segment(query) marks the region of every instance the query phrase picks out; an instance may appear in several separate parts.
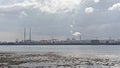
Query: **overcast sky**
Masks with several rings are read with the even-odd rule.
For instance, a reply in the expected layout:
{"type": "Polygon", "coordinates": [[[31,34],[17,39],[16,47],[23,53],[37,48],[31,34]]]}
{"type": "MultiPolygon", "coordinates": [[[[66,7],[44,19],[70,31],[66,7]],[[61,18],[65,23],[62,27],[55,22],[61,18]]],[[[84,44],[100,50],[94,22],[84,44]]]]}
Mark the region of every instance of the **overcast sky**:
{"type": "Polygon", "coordinates": [[[84,39],[93,39],[97,37],[97,38],[104,39],[111,37],[114,38],[120,38],[120,0],[0,0],[0,40],[3,41],[14,41],[16,38],[21,40],[22,38],[23,40],[23,30],[25,26],[28,33],[29,31],[30,26],[32,29],[32,38],[36,40],[40,39],[44,39],[49,38],[53,36],[54,37],[60,38],[67,37],[73,37],[71,36],[76,34],[75,33],[79,34],[80,33],[84,39]]]}

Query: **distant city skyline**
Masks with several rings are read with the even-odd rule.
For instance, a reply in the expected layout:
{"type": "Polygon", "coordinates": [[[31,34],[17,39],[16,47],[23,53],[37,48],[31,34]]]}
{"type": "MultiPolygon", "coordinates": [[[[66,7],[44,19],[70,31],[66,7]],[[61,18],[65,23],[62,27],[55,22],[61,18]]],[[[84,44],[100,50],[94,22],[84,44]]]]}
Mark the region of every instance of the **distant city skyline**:
{"type": "Polygon", "coordinates": [[[81,35],[83,39],[95,39],[96,37],[100,39],[109,39],[109,37],[113,38],[114,39],[119,39],[120,37],[120,13],[120,0],[0,0],[0,41],[15,41],[16,39],[23,40],[24,38],[24,28],[26,28],[27,37],[25,38],[29,39],[29,35],[28,35],[29,31],[29,28],[31,28],[32,34],[32,39],[36,40],[45,39],[49,39],[52,37],[58,38],[59,39],[63,39],[68,37],[72,37],[76,35],[81,35]]]}

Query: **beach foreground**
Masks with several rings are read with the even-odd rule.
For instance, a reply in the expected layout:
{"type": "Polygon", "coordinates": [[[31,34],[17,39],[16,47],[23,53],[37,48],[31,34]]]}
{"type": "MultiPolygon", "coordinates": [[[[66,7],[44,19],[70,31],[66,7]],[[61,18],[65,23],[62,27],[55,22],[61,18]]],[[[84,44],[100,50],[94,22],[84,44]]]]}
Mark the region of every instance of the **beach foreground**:
{"type": "Polygon", "coordinates": [[[101,57],[91,57],[93,56],[85,57],[77,57],[69,56],[65,56],[58,54],[50,52],[46,53],[9,53],[5,52],[7,53],[0,53],[0,68],[120,68],[120,60],[115,60],[111,58],[103,57],[105,58],[101,57]]]}

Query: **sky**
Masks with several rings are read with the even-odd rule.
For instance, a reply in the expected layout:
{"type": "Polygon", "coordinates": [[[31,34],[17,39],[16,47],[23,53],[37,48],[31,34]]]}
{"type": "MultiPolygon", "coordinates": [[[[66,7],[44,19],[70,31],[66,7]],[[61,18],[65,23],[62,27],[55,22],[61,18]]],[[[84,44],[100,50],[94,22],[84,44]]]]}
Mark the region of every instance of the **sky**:
{"type": "Polygon", "coordinates": [[[29,34],[29,28],[33,29],[32,30],[32,39],[34,40],[47,39],[51,39],[49,38],[54,37],[60,39],[61,39],[69,37],[77,36],[78,34],[82,36],[82,39],[97,39],[95,38],[103,39],[107,39],[110,37],[114,39],[120,39],[120,15],[120,0],[0,0],[0,41],[15,41],[16,39],[21,40],[23,39],[23,33],[24,28],[26,28],[27,36],[27,40],[29,37],[28,32],[29,34]]]}

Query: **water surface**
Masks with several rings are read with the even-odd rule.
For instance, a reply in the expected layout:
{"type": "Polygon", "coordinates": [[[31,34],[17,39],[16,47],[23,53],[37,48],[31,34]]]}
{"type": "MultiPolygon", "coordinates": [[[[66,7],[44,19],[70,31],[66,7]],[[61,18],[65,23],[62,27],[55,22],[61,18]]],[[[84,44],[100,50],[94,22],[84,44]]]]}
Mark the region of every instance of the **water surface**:
{"type": "Polygon", "coordinates": [[[0,46],[0,52],[50,52],[61,53],[66,54],[77,55],[75,56],[80,55],[84,55],[82,54],[87,55],[120,55],[120,46],[118,45],[114,46],[116,45],[2,45],[4,46],[0,46]]]}

